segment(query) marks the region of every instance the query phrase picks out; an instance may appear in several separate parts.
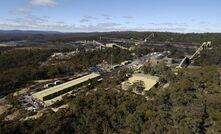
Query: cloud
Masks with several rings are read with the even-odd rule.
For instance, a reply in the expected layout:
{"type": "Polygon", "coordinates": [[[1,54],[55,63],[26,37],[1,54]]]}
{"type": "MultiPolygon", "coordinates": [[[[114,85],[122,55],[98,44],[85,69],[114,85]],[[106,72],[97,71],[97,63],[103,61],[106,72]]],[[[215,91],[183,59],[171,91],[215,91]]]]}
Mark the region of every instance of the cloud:
{"type": "Polygon", "coordinates": [[[177,26],[181,27],[182,26],[188,26],[188,24],[184,23],[168,22],[163,22],[157,23],[151,22],[153,23],[148,23],[149,25],[158,26],[167,26],[172,27],[177,26]]]}
{"type": "Polygon", "coordinates": [[[29,4],[37,6],[41,6],[54,7],[58,5],[58,3],[54,0],[29,0],[29,4]]]}
{"type": "Polygon", "coordinates": [[[48,19],[45,17],[40,17],[30,16],[28,17],[20,17],[13,19],[8,19],[8,21],[13,22],[15,22],[22,25],[34,25],[48,22],[48,19]]]}
{"type": "Polygon", "coordinates": [[[68,23],[58,21],[52,22],[48,20],[51,20],[46,17],[36,17],[32,16],[34,17],[24,18],[17,18],[9,20],[6,21],[8,22],[1,23],[0,21],[0,27],[1,29],[10,30],[16,29],[25,30],[44,30],[53,31],[72,32],[91,32],[98,31],[96,32],[112,31],[116,31],[122,29],[122,25],[117,23],[111,22],[102,23],[85,25],[67,24],[68,23]]]}
{"type": "MultiPolygon", "coordinates": [[[[52,31],[71,32],[101,32],[120,31],[145,31],[172,32],[180,32],[184,33],[193,32],[219,32],[221,29],[217,29],[213,27],[198,28],[184,27],[154,27],[140,26],[142,25],[132,27],[128,27],[124,25],[116,23],[100,23],[92,25],[81,25],[62,23],[44,22],[38,23],[30,21],[25,23],[25,25],[20,22],[19,23],[13,22],[9,22],[1,23],[0,21],[0,28],[6,30],[12,30],[16,29],[25,30],[41,30],[52,31]]],[[[19,20],[15,20],[13,21],[17,21],[19,20]]]]}
{"type": "Polygon", "coordinates": [[[57,20],[56,24],[62,25],[66,23],[63,21],[58,21],[57,20]]]}
{"type": "Polygon", "coordinates": [[[112,27],[121,26],[121,24],[117,23],[112,23],[114,22],[110,23],[99,23],[98,26],[105,27],[112,27]]]}
{"type": "Polygon", "coordinates": [[[134,23],[130,21],[126,21],[125,24],[132,24],[134,23]]]}
{"type": "Polygon", "coordinates": [[[188,32],[188,29],[187,28],[177,27],[171,28],[173,27],[156,27],[154,28],[146,28],[147,31],[152,31],[165,32],[185,32],[183,33],[188,32]]]}
{"type": "Polygon", "coordinates": [[[71,28],[74,28],[72,29],[73,31],[82,32],[99,32],[112,31],[116,31],[122,28],[121,26],[122,26],[121,24],[117,23],[109,22],[111,23],[107,22],[104,22],[106,23],[100,23],[92,25],[73,25],[75,26],[71,28]]]}
{"type": "Polygon", "coordinates": [[[12,14],[12,15],[16,15],[14,17],[10,19],[6,19],[6,22],[7,20],[9,24],[15,24],[17,23],[19,25],[29,25],[27,26],[33,25],[49,22],[49,17],[45,16],[39,16],[33,15],[31,10],[30,7],[19,7],[12,10],[8,12],[12,14]]]}
{"type": "Polygon", "coordinates": [[[24,30],[25,29],[29,29],[33,28],[34,29],[39,28],[43,25],[47,23],[49,23],[49,17],[45,16],[39,16],[41,17],[33,15],[30,13],[28,14],[23,14],[18,17],[17,17],[13,19],[8,19],[1,23],[0,28],[9,29],[20,29],[24,30]]]}
{"type": "Polygon", "coordinates": [[[204,21],[199,21],[201,22],[197,22],[197,25],[203,26],[207,26],[212,25],[208,22],[204,21]]]}
{"type": "Polygon", "coordinates": [[[83,18],[79,21],[82,23],[91,22],[92,20],[96,20],[98,18],[91,16],[83,16],[83,18]]]}
{"type": "Polygon", "coordinates": [[[30,14],[30,9],[25,7],[20,7],[16,8],[12,10],[9,11],[10,14],[17,15],[26,15],[30,14]]]}
{"type": "Polygon", "coordinates": [[[123,16],[124,19],[133,19],[135,17],[131,16],[123,16]]]}
{"type": "Polygon", "coordinates": [[[112,20],[114,17],[112,15],[106,14],[102,14],[103,17],[107,20],[112,20]]]}
{"type": "MultiPolygon", "coordinates": [[[[180,23],[170,22],[148,23],[138,24],[134,23],[130,24],[128,20],[128,25],[123,22],[122,23],[110,22],[109,21],[101,23],[94,23],[92,24],[88,23],[72,24],[59,20],[52,21],[49,17],[45,16],[37,16],[30,14],[24,14],[19,16],[14,18],[15,19],[0,20],[0,29],[9,30],[19,29],[22,30],[42,30],[51,31],[72,32],[99,32],[120,31],[154,31],[175,32],[180,32],[184,33],[191,32],[219,32],[221,31],[220,26],[220,24],[215,25],[203,26],[201,26],[205,23],[199,24],[192,24],[180,23]]],[[[91,16],[85,16],[82,18],[91,20],[96,19],[95,17],[91,16]]]]}
{"type": "Polygon", "coordinates": [[[10,30],[16,29],[27,30],[44,30],[53,31],[72,32],[100,32],[119,31],[168,31],[177,32],[181,31],[183,32],[187,30],[188,29],[177,27],[172,28],[164,27],[150,27],[140,26],[128,27],[119,23],[113,23],[115,22],[107,23],[109,22],[104,23],[100,23],[92,25],[93,24],[87,25],[77,25],[73,24],[59,23],[55,22],[55,23],[42,19],[36,20],[32,20],[30,19],[26,20],[19,18],[12,20],[9,22],[4,23],[0,23],[0,27],[3,29],[10,30]]]}

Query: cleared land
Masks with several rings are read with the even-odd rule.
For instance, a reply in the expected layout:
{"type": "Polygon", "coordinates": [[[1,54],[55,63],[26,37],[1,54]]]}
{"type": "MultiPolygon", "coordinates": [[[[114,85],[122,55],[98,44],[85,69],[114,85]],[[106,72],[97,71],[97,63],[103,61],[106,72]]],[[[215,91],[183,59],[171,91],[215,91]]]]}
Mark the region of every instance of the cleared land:
{"type": "Polygon", "coordinates": [[[133,83],[137,81],[143,81],[144,83],[144,87],[145,87],[144,91],[148,91],[149,90],[156,85],[159,81],[159,77],[149,75],[141,74],[134,74],[133,76],[128,79],[128,81],[123,82],[122,85],[124,90],[127,90],[126,83],[128,83],[128,82],[132,84],[133,83]]]}

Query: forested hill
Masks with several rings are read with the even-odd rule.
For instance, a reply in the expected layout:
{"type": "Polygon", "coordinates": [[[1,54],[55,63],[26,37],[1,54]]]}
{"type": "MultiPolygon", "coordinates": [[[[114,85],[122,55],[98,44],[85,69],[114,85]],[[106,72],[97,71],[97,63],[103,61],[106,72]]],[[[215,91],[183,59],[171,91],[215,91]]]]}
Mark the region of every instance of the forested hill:
{"type": "Polygon", "coordinates": [[[0,41],[22,40],[27,40],[34,41],[32,40],[52,41],[71,41],[84,40],[88,40],[99,39],[100,36],[107,37],[124,38],[129,39],[133,38],[134,39],[143,39],[145,38],[152,33],[156,34],[155,35],[155,37],[151,39],[153,40],[151,41],[165,41],[184,42],[188,42],[193,43],[191,42],[196,42],[200,43],[206,40],[221,40],[220,37],[221,37],[221,33],[189,33],[185,34],[181,33],[159,32],[136,32],[132,31],[118,32],[102,32],[82,33],[64,33],[52,31],[23,31],[16,30],[12,31],[0,31],[0,41]]]}

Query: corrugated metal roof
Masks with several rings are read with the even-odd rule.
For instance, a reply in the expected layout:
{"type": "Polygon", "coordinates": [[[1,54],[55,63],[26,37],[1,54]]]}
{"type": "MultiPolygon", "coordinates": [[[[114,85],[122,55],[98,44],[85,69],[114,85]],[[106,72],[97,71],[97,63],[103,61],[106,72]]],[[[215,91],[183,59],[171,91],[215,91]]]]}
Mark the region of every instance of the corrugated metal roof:
{"type": "Polygon", "coordinates": [[[70,81],[54,87],[37,92],[32,95],[33,97],[43,101],[43,97],[44,97],[51,94],[58,92],[63,90],[74,86],[80,84],[89,80],[92,79],[96,78],[100,76],[101,75],[96,73],[92,73],[90,74],[77,79],[70,81]]]}

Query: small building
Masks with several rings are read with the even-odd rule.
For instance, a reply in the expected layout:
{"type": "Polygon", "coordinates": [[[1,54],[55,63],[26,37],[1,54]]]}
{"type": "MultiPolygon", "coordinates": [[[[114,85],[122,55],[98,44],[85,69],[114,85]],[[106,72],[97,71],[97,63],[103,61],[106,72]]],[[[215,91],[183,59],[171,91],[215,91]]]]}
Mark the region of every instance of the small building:
{"type": "Polygon", "coordinates": [[[144,83],[144,87],[145,87],[144,91],[148,91],[149,90],[155,86],[159,83],[159,77],[155,76],[148,75],[144,74],[133,74],[132,77],[131,77],[126,81],[122,83],[122,86],[123,90],[128,90],[128,88],[130,85],[128,85],[128,82],[132,85],[134,82],[139,81],[143,81],[144,83]]]}

